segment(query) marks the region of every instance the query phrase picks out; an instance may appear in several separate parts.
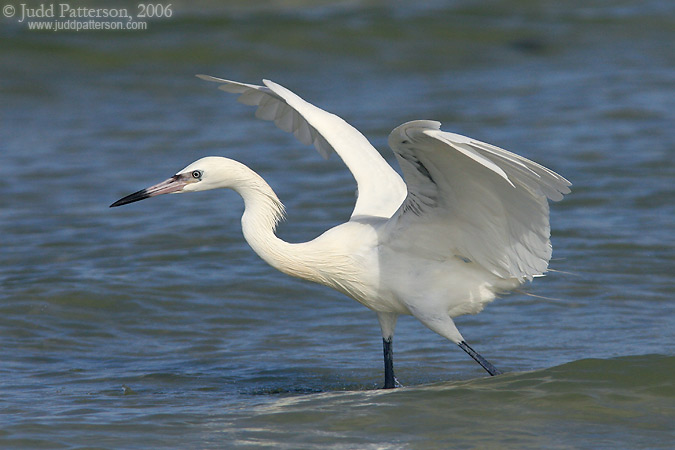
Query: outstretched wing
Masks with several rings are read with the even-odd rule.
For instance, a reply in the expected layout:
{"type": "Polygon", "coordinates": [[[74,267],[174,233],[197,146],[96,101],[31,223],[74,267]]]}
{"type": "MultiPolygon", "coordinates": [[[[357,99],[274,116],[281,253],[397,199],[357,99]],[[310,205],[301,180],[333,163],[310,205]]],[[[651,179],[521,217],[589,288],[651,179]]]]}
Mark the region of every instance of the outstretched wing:
{"type": "Polygon", "coordinates": [[[405,184],[400,177],[361,133],[342,119],[307,102],[289,90],[269,80],[263,80],[265,86],[246,84],[203,75],[196,75],[201,79],[220,83],[220,89],[231,93],[240,94],[239,101],[248,105],[257,106],[256,117],[274,122],[280,129],[294,134],[296,138],[306,145],[313,145],[325,159],[335,150],[352,173],[357,182],[358,196],[352,216],[373,216],[389,218],[398,209],[407,194],[405,184]]]}
{"type": "Polygon", "coordinates": [[[395,246],[399,242],[410,242],[411,251],[419,251],[430,257],[441,259],[456,257],[468,262],[475,262],[499,277],[506,278],[528,279],[546,272],[551,253],[548,199],[559,201],[569,190],[570,183],[560,175],[532,161],[492,145],[459,135],[440,130],[440,123],[433,121],[412,121],[404,124],[393,130],[389,137],[389,144],[394,151],[401,166],[408,190],[406,199],[390,222],[390,244],[395,246]]]}

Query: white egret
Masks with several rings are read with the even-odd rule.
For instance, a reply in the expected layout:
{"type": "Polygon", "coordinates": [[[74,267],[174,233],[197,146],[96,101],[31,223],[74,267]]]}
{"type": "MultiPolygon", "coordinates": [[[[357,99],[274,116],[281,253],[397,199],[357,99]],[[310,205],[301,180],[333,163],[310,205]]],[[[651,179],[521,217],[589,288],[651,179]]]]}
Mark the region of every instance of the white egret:
{"type": "Polygon", "coordinates": [[[273,121],[281,129],[294,134],[303,144],[311,144],[325,157],[336,151],[357,180],[358,196],[350,220],[305,243],[288,243],[276,237],[275,228],[284,215],[284,206],[269,185],[257,173],[241,163],[222,157],[205,157],[187,166],[168,180],[125,197],[110,206],[119,206],[161,194],[191,192],[230,187],[243,197],[244,211],[241,222],[245,239],[262,259],[285,274],[326,285],[351,297],[377,314],[383,338],[385,377],[384,389],[399,385],[394,375],[392,343],[397,317],[409,313],[432,330],[460,346],[491,375],[502,373],[466,343],[452,317],[479,312],[500,293],[504,293],[546,272],[551,253],[548,199],[560,201],[571,185],[565,178],[530,160],[487,143],[440,130],[440,122],[421,120],[410,121],[392,130],[388,141],[402,170],[404,181],[362,134],[339,117],[314,106],[282,86],[264,79],[264,87],[200,75],[201,79],[219,83],[222,90],[240,95],[239,101],[257,107],[256,117],[273,121]]]}

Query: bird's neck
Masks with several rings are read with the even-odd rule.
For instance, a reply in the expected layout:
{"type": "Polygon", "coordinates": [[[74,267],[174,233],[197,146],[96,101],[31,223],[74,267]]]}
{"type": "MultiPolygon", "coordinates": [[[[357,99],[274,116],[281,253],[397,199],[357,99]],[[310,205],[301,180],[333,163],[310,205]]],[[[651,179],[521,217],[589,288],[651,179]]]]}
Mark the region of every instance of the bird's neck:
{"type": "Polygon", "coordinates": [[[315,268],[305,255],[311,243],[301,243],[297,244],[289,243],[277,237],[275,233],[277,225],[284,216],[284,207],[273,190],[258,174],[247,168],[249,172],[246,177],[246,181],[234,188],[243,197],[245,208],[241,220],[244,237],[254,251],[265,261],[273,267],[291,276],[316,281],[318,276],[315,268]]]}

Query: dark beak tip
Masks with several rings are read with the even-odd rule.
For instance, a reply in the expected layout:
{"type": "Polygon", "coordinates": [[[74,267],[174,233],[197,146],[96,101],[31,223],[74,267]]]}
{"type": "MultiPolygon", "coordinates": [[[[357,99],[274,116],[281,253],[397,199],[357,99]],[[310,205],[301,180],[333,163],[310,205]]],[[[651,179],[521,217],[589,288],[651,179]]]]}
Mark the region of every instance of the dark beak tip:
{"type": "Polygon", "coordinates": [[[118,200],[110,205],[110,208],[116,207],[124,205],[142,200],[150,197],[150,196],[145,189],[129,195],[118,200]]]}

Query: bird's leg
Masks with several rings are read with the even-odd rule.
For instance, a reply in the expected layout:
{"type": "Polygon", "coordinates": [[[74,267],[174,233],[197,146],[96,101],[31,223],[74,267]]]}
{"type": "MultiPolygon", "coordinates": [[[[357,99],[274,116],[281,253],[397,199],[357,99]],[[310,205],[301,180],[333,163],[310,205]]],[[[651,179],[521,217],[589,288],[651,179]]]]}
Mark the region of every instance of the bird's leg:
{"type": "Polygon", "coordinates": [[[463,350],[477,362],[492,376],[499,375],[503,373],[468,345],[465,341],[461,341],[458,345],[463,350]]]}
{"type": "Polygon", "coordinates": [[[394,376],[393,361],[393,337],[398,315],[394,313],[378,312],[377,315],[380,325],[382,333],[383,343],[384,362],[385,382],[383,388],[388,389],[399,387],[402,386],[394,376]]]}
{"type": "Polygon", "coordinates": [[[394,388],[402,386],[395,377],[394,373],[393,364],[393,338],[392,337],[388,338],[383,338],[384,368],[385,380],[383,388],[388,389],[394,388]]]}

